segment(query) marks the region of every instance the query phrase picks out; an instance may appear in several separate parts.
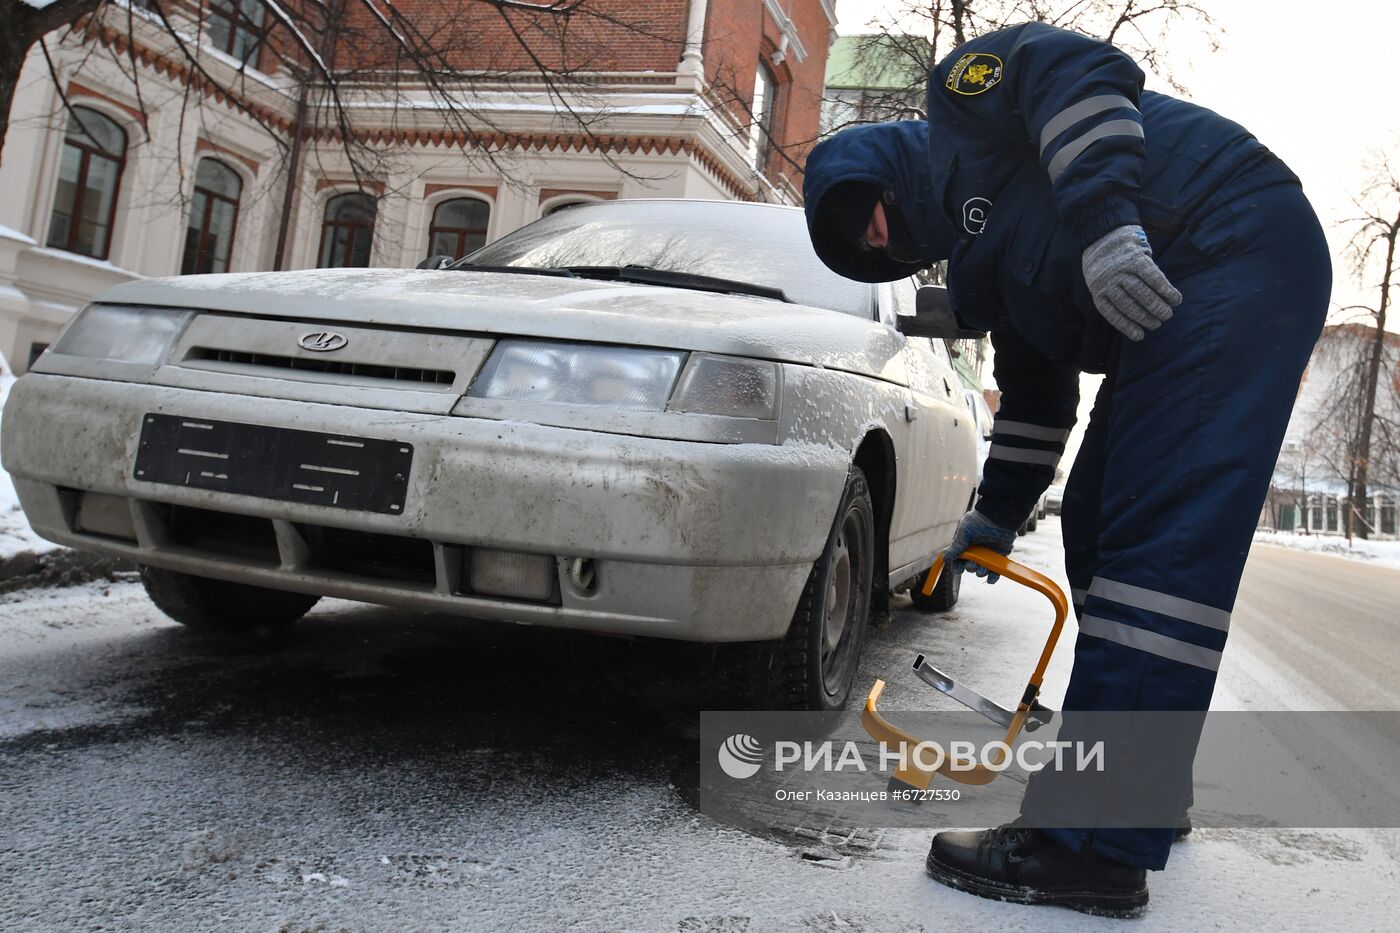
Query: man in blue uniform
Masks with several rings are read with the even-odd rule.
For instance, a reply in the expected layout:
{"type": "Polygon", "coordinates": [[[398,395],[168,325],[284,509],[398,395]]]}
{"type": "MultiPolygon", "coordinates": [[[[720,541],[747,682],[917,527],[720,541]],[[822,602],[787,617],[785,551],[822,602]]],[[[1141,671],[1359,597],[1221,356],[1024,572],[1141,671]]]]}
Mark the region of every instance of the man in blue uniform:
{"type": "MultiPolygon", "coordinates": [[[[1314,213],[1290,170],[1242,127],[1205,109],[1143,89],[1144,75],[1130,58],[1111,45],[1041,24],[1027,24],[977,38],[949,56],[930,73],[928,119],[848,129],[813,149],[804,184],[809,229],[816,251],[834,271],[866,282],[896,279],[946,258],[950,299],[962,326],[990,331],[1002,400],[975,509],[961,520],[948,557],[979,544],[1004,553],[1052,477],[1077,414],[1079,372],[1106,374],[1063,500],[1063,536],[1080,633],[1064,710],[1205,711],[1209,704],[1245,559],[1304,367],[1324,321],[1332,280],[1326,244],[1314,213]]],[[[987,832],[941,833],[934,840],[927,867],[936,880],[984,896],[1129,916],[1147,905],[1145,870],[1164,867],[1176,827],[1132,829],[1094,818],[1094,800],[1072,802],[1038,774],[1025,795],[1022,820],[987,832]]],[[[1168,766],[1178,813],[1189,801],[1190,753],[1168,766]]]]}

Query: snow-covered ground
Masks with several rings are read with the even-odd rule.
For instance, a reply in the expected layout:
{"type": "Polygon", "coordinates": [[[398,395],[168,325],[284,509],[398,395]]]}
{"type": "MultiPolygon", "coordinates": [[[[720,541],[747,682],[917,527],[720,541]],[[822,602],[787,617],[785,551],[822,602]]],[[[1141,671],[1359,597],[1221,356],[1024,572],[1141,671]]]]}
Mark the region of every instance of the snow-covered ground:
{"type": "MultiPolygon", "coordinates": [[[[695,756],[695,712],[707,702],[690,657],[679,649],[364,607],[333,600],[318,606],[285,645],[252,649],[191,637],[161,617],[135,583],[106,583],[0,597],[0,929],[383,929],[746,931],[1122,930],[1122,922],[980,900],[936,885],[923,874],[929,831],[891,830],[872,851],[833,866],[804,859],[802,845],[720,826],[696,812],[680,790],[695,756]]],[[[1175,849],[1168,870],[1150,877],[1152,906],[1132,930],[1392,929],[1400,835],[1390,831],[1201,829],[1175,849]]],[[[892,622],[873,631],[859,682],[887,678],[886,709],[927,708],[942,700],[907,671],[913,652],[929,650],[968,683],[995,695],[1014,694],[1032,665],[1049,620],[1044,598],[1004,582],[988,588],[969,579],[956,612],[924,618],[901,601],[892,622]]],[[[1251,638],[1231,636],[1215,707],[1295,709],[1318,701],[1251,638]]],[[[1019,541],[1015,556],[1063,581],[1056,519],[1019,541]]],[[[1068,674],[1073,633],[1068,631],[1047,680],[1047,698],[1057,701],[1068,674]]]]}
{"type": "Polygon", "coordinates": [[[1370,563],[1375,565],[1400,569],[1400,541],[1386,540],[1374,541],[1355,538],[1349,543],[1345,537],[1333,535],[1304,535],[1286,532],[1257,531],[1253,543],[1306,551],[1370,563]]]}
{"type": "MultiPolygon", "coordinates": [[[[32,531],[20,507],[9,475],[0,466],[0,560],[25,551],[41,552],[52,549],[57,546],[41,538],[32,531]]],[[[4,356],[0,353],[0,408],[7,401],[15,378],[4,356]]]]}

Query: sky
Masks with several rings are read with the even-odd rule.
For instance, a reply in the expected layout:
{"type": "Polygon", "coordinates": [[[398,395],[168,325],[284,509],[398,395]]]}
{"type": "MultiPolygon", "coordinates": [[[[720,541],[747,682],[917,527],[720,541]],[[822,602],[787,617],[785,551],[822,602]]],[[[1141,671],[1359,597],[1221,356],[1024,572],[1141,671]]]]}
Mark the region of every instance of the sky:
{"type": "MultiPolygon", "coordinates": [[[[1400,112],[1394,91],[1400,84],[1400,67],[1396,63],[1396,41],[1400,34],[1400,5],[1390,0],[1333,0],[1319,5],[1263,0],[1198,0],[1224,32],[1214,53],[1195,31],[1177,25],[1164,44],[1175,77],[1189,88],[1189,98],[1244,125],[1291,166],[1300,177],[1328,233],[1334,256],[1335,304],[1375,303],[1375,288],[1360,289],[1341,253],[1350,232],[1338,224],[1357,213],[1350,200],[1363,183],[1362,164],[1369,149],[1400,143],[1400,112]],[[1325,16],[1295,14],[1310,9],[1325,9],[1325,16]]],[[[867,31],[871,18],[905,5],[898,0],[837,0],[838,30],[845,34],[867,31]]],[[[1170,92],[1170,86],[1150,74],[1147,88],[1170,92]]],[[[1400,332],[1400,319],[1387,328],[1400,332]]]]}

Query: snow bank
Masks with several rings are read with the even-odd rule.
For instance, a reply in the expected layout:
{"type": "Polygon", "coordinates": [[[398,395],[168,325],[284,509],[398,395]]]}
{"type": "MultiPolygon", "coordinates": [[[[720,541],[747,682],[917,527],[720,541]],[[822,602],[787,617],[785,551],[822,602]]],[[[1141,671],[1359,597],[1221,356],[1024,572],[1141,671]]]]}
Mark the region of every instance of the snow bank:
{"type": "MultiPolygon", "coordinates": [[[[13,485],[7,473],[0,466],[0,561],[24,551],[41,552],[51,550],[58,546],[41,538],[34,533],[20,508],[13,485]]],[[[10,389],[16,379],[5,357],[0,353],[0,406],[8,400],[10,389]]]]}
{"type": "Polygon", "coordinates": [[[1400,541],[1378,541],[1355,539],[1349,545],[1345,537],[1333,535],[1304,535],[1281,532],[1255,531],[1254,544],[1263,544],[1321,553],[1393,568],[1400,569],[1400,541]]]}

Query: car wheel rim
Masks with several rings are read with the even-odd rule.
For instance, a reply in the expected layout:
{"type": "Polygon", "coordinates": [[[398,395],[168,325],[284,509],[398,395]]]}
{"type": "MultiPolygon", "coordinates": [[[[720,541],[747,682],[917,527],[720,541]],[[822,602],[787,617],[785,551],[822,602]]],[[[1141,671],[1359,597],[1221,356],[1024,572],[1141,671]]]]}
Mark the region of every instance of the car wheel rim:
{"type": "Polygon", "coordinates": [[[821,658],[821,670],[824,687],[828,695],[837,695],[845,689],[857,612],[861,602],[859,588],[861,571],[867,556],[867,543],[861,513],[856,509],[850,509],[845,516],[838,534],[828,566],[821,658]]]}

